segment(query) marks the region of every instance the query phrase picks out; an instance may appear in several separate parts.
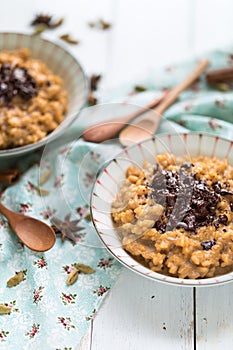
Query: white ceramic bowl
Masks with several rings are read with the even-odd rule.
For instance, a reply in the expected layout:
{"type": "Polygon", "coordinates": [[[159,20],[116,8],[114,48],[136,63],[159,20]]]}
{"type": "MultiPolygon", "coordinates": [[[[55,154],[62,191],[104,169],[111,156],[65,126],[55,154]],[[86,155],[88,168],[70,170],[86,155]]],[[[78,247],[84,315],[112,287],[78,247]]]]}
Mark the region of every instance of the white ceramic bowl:
{"type": "Polygon", "coordinates": [[[12,50],[24,47],[30,49],[33,57],[34,58],[42,60],[50,69],[54,73],[61,77],[64,83],[64,87],[68,93],[68,111],[63,122],[51,133],[46,137],[38,142],[37,143],[11,149],[4,150],[0,150],[0,160],[4,157],[17,156],[30,152],[44,145],[48,142],[62,134],[66,129],[76,118],[81,109],[84,105],[87,99],[88,86],[87,79],[79,62],[67,51],[59,45],[37,36],[33,36],[28,34],[18,33],[0,33],[0,50],[12,50]]]}
{"type": "Polygon", "coordinates": [[[163,135],[149,139],[144,142],[132,146],[126,149],[121,153],[105,167],[99,175],[93,188],[91,200],[91,205],[92,219],[97,232],[110,253],[124,265],[130,269],[144,276],[157,281],[178,285],[189,286],[205,286],[216,285],[232,281],[233,277],[233,272],[212,278],[194,280],[190,279],[183,279],[167,276],[154,272],[135,261],[122,247],[121,243],[118,237],[111,218],[111,204],[119,190],[121,184],[125,177],[125,171],[127,167],[133,164],[138,166],[142,166],[144,160],[146,159],[153,164],[155,161],[155,155],[170,152],[178,156],[184,155],[191,156],[197,156],[202,155],[211,157],[216,156],[220,158],[228,158],[230,164],[233,165],[233,143],[228,140],[208,134],[189,133],[187,134],[163,135]]]}

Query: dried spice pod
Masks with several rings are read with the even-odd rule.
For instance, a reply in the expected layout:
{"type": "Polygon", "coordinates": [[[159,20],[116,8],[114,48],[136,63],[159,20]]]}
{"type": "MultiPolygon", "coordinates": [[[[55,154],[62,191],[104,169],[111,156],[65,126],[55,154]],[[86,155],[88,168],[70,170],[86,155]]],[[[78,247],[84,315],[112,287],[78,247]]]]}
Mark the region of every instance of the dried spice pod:
{"type": "Polygon", "coordinates": [[[48,170],[42,174],[39,181],[39,185],[42,185],[48,181],[52,174],[52,170],[50,169],[48,170]]]}
{"type": "Polygon", "coordinates": [[[98,99],[96,97],[93,93],[94,92],[90,92],[88,95],[88,106],[93,106],[97,104],[98,103],[98,99]]]}
{"type": "Polygon", "coordinates": [[[228,83],[221,82],[221,83],[214,84],[213,87],[214,87],[218,90],[224,92],[228,91],[232,88],[230,84],[228,83]]]}
{"type": "Polygon", "coordinates": [[[71,271],[68,275],[68,276],[66,280],[66,284],[68,285],[72,285],[76,282],[78,278],[79,272],[77,269],[75,269],[71,271]]]}
{"type": "Polygon", "coordinates": [[[11,312],[11,308],[3,304],[0,304],[0,315],[6,314],[10,314],[11,312]]]}
{"type": "Polygon", "coordinates": [[[111,23],[107,22],[101,18],[100,19],[88,23],[88,26],[93,29],[104,30],[109,30],[111,27],[112,26],[111,23]]]}
{"type": "Polygon", "coordinates": [[[44,24],[38,24],[35,28],[34,32],[31,34],[34,36],[40,35],[42,33],[47,29],[47,26],[44,24]]]}
{"type": "Polygon", "coordinates": [[[95,272],[95,270],[91,267],[90,266],[78,263],[75,263],[74,265],[76,269],[80,272],[84,273],[85,274],[91,274],[95,272]]]}
{"type": "Polygon", "coordinates": [[[7,285],[8,287],[12,287],[16,286],[20,283],[25,279],[25,276],[24,271],[18,271],[20,272],[16,272],[15,276],[14,276],[7,281],[7,285]]]}
{"type": "Polygon", "coordinates": [[[72,38],[70,34],[64,34],[60,36],[60,39],[66,42],[67,43],[74,45],[78,45],[79,43],[79,41],[73,38],[72,38]]]}
{"type": "Polygon", "coordinates": [[[35,26],[38,27],[39,25],[43,25],[46,27],[44,28],[54,29],[62,25],[64,21],[64,18],[61,18],[56,21],[53,21],[53,16],[51,15],[40,13],[41,14],[37,14],[33,20],[32,19],[31,26],[35,26]]]}
{"type": "Polygon", "coordinates": [[[50,192],[47,190],[40,187],[35,187],[35,189],[40,196],[48,196],[50,192]]]}
{"type": "Polygon", "coordinates": [[[66,238],[75,244],[77,240],[76,233],[82,230],[83,230],[84,227],[80,226],[78,226],[79,221],[80,223],[81,218],[77,220],[70,220],[71,216],[71,214],[68,214],[63,221],[55,217],[51,218],[52,227],[54,230],[56,234],[61,234],[62,241],[63,243],[66,238]]]}
{"type": "Polygon", "coordinates": [[[92,74],[94,75],[91,75],[90,80],[90,90],[92,91],[96,91],[98,89],[98,85],[102,77],[99,73],[99,75],[92,74]]]}
{"type": "Polygon", "coordinates": [[[137,92],[143,92],[148,90],[145,86],[141,85],[135,85],[134,87],[134,91],[137,92]]]}

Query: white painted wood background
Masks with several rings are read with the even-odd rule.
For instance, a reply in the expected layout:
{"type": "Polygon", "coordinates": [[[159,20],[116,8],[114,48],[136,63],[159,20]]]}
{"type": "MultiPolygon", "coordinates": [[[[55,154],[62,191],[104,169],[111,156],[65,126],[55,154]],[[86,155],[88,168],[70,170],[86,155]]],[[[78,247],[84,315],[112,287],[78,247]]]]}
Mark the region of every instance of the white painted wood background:
{"type": "MultiPolygon", "coordinates": [[[[43,12],[65,17],[64,27],[45,35],[52,40],[61,33],[69,32],[80,41],[80,45],[71,49],[81,62],[88,74],[95,73],[103,73],[102,88],[107,89],[121,84],[125,81],[134,81],[148,74],[154,68],[188,58],[212,49],[231,45],[233,48],[233,0],[69,0],[2,0],[0,12],[0,31],[30,31],[28,24],[35,13],[43,12]],[[100,17],[113,23],[113,28],[107,32],[92,31],[88,28],[87,23],[100,17]]],[[[171,350],[216,350],[233,348],[233,284],[202,289],[184,288],[168,286],[144,279],[125,269],[120,278],[102,307],[81,345],[76,349],[85,350],[171,350]],[[194,292],[196,296],[194,303],[194,292]]]]}

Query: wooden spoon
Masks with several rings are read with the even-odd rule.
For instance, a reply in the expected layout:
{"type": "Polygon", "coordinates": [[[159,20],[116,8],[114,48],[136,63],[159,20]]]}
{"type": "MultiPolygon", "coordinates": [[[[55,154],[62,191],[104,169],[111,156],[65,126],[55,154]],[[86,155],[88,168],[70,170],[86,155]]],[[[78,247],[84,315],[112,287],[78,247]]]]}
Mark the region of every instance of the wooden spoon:
{"type": "Polygon", "coordinates": [[[56,235],[52,228],[48,225],[41,221],[36,219],[22,214],[16,213],[8,209],[2,204],[0,202],[0,212],[7,218],[10,225],[12,229],[18,237],[22,242],[24,244],[29,248],[35,251],[41,252],[46,251],[52,248],[56,240],[56,235]]]}
{"type": "Polygon", "coordinates": [[[141,108],[133,113],[129,114],[125,116],[104,121],[105,122],[98,123],[89,127],[83,132],[83,136],[84,140],[91,142],[99,143],[108,140],[112,138],[130,122],[130,121],[146,111],[147,110],[152,108],[158,105],[166,95],[168,93],[166,90],[162,96],[154,100],[145,106],[146,107],[141,108]]]}
{"type": "Polygon", "coordinates": [[[132,143],[140,142],[150,137],[154,134],[158,127],[161,119],[164,112],[177,98],[180,94],[182,92],[190,86],[203,72],[207,68],[209,64],[209,60],[201,60],[192,72],[187,76],[185,80],[171,90],[159,105],[155,108],[145,113],[139,120],[132,124],[128,126],[121,132],[119,136],[119,140],[122,145],[127,146],[134,144],[132,143]]]}

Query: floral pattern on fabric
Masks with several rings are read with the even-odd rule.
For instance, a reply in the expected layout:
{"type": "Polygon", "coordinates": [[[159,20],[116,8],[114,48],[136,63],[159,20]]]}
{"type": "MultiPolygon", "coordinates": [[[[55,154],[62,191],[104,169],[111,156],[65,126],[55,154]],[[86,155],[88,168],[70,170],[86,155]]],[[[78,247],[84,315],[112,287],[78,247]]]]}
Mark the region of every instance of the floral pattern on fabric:
{"type": "MultiPolygon", "coordinates": [[[[38,157],[41,162],[28,170],[17,184],[0,193],[0,197],[4,204],[13,210],[33,216],[49,224],[54,217],[58,219],[57,224],[62,229],[65,218],[72,222],[78,220],[82,230],[76,234],[75,244],[67,239],[62,240],[62,233],[57,235],[55,246],[49,251],[43,254],[34,252],[23,246],[12,232],[5,218],[0,217],[0,267],[1,271],[0,298],[12,311],[10,315],[1,315],[0,345],[9,350],[15,350],[16,340],[18,349],[63,350],[76,349],[108,292],[118,277],[122,267],[108,253],[98,238],[90,219],[89,204],[92,187],[97,175],[107,161],[121,151],[120,145],[112,144],[95,145],[79,140],[73,144],[62,144],[62,138],[59,145],[44,151],[43,156],[39,153],[26,157],[20,164],[20,169],[27,169],[38,157]],[[67,275],[75,268],[74,263],[90,265],[96,272],[89,275],[81,274],[73,285],[66,285],[67,275]],[[12,288],[7,287],[6,282],[18,271],[27,271],[27,276],[23,282],[12,288]],[[51,175],[42,186],[49,194],[41,198],[38,190],[39,184],[39,175],[47,172],[52,169],[51,175]]],[[[207,87],[204,81],[200,80],[182,94],[177,102],[166,111],[164,119],[161,123],[158,132],[201,131],[223,136],[232,140],[233,134],[232,114],[233,106],[233,92],[217,92],[207,87]]],[[[193,67],[195,62],[169,67],[161,72],[151,73],[149,79],[142,83],[148,90],[142,93],[132,93],[135,82],[129,86],[110,92],[111,95],[102,96],[102,102],[113,101],[113,97],[118,100],[143,106],[155,98],[155,94],[178,83],[193,67]]],[[[233,64],[233,54],[216,52],[211,55],[212,68],[233,64]]],[[[80,117],[67,132],[78,134],[80,125],[84,129],[89,121],[80,117]]]]}

